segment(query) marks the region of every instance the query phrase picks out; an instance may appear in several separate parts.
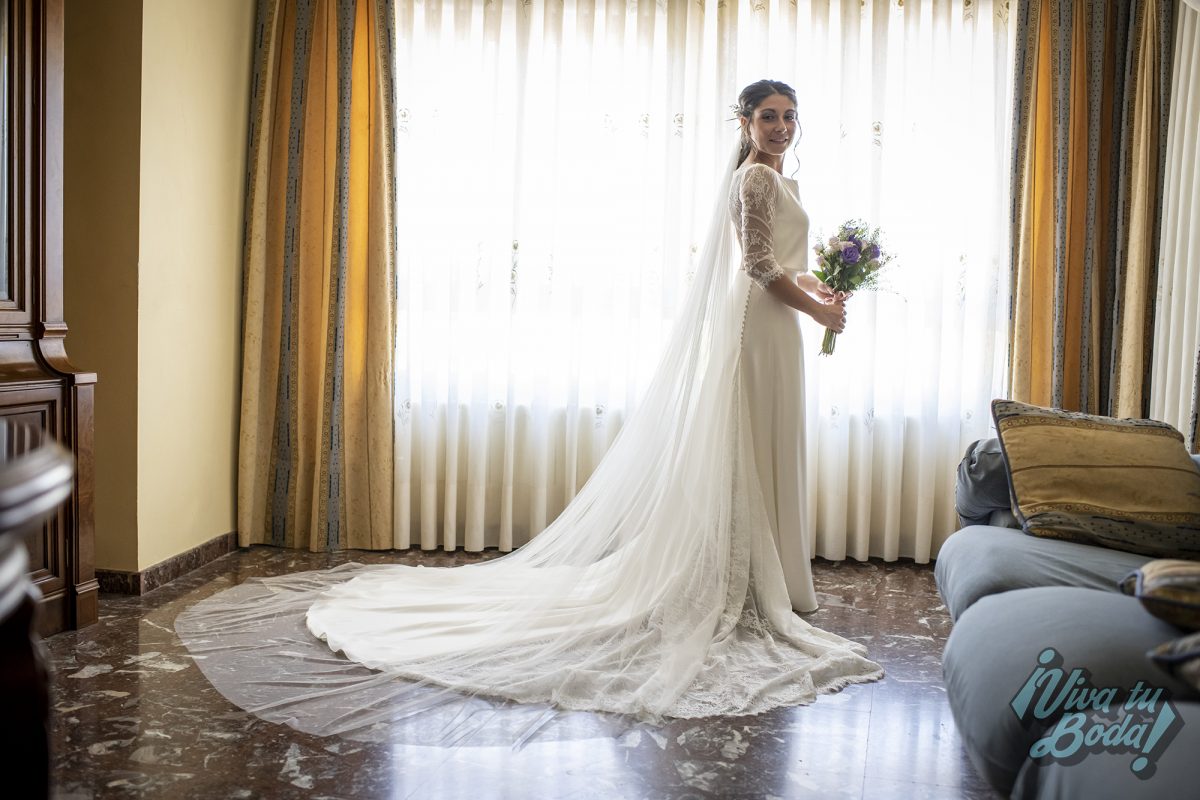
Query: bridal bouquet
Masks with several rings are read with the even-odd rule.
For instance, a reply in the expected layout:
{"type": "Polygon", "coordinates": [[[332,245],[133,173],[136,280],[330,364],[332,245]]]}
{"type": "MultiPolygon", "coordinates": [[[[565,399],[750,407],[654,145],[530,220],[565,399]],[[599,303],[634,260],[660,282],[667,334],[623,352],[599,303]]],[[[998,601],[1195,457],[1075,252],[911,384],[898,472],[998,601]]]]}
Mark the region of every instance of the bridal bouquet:
{"type": "MultiPolygon", "coordinates": [[[[879,245],[880,233],[878,228],[870,228],[860,220],[850,220],[841,225],[837,235],[832,237],[824,244],[818,244],[814,246],[819,268],[812,271],[815,276],[835,291],[848,292],[876,288],[878,284],[878,273],[891,259],[891,255],[883,252],[879,245]]],[[[826,329],[821,349],[821,355],[833,354],[837,333],[830,329],[826,329]]]]}

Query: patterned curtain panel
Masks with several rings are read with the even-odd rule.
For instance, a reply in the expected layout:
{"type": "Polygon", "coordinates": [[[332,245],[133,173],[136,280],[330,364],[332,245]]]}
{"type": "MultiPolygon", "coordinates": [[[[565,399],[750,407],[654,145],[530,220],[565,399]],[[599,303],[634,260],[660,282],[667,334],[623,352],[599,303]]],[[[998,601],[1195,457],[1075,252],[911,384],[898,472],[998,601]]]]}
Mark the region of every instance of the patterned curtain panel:
{"type": "Polygon", "coordinates": [[[1161,239],[1161,265],[1155,335],[1151,417],[1172,423],[1185,434],[1192,452],[1200,452],[1200,288],[1200,0],[1183,0],[1177,16],[1170,121],[1168,134],[1161,239]]]}
{"type": "Polygon", "coordinates": [[[1020,4],[1017,26],[1014,131],[1013,216],[1013,285],[1011,347],[1011,396],[1018,400],[1094,413],[1140,417],[1149,414],[1150,357],[1170,79],[1174,0],[1114,0],[1102,4],[1077,0],[1032,0],[1020,4]]]}
{"type": "Polygon", "coordinates": [[[238,487],[239,543],[264,543],[317,550],[348,547],[387,547],[391,542],[393,471],[393,385],[395,334],[393,130],[393,10],[388,0],[259,0],[254,71],[245,254],[243,382],[238,487]]]}

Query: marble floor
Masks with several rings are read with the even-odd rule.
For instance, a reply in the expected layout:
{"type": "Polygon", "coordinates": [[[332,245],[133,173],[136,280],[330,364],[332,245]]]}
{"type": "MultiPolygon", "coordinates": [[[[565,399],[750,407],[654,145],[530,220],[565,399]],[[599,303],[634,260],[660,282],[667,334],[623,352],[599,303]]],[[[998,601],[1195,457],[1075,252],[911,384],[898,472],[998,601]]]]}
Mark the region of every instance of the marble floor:
{"type": "Polygon", "coordinates": [[[815,561],[814,576],[821,609],[805,617],[815,625],[865,643],[888,675],[881,682],[853,686],[808,706],[780,709],[757,716],[676,721],[660,726],[604,724],[603,733],[529,742],[520,747],[473,744],[446,746],[401,740],[367,741],[307,735],[260,719],[233,706],[209,685],[174,632],[174,617],[196,601],[252,577],[321,568],[349,561],[448,565],[488,557],[458,553],[309,553],[257,547],[228,555],[142,597],[101,595],[100,622],[84,631],[59,634],[46,640],[54,671],[53,776],[55,798],[473,798],[867,798],[949,800],[998,797],[975,774],[963,750],[947,704],[941,678],[940,653],[952,625],[935,589],[931,564],[815,561]]]}

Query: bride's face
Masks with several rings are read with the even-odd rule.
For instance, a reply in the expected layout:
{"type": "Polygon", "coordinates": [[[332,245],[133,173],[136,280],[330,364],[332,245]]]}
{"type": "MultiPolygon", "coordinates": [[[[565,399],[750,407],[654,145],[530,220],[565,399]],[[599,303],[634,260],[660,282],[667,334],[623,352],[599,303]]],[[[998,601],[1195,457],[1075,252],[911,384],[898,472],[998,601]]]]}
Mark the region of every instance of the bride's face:
{"type": "Polygon", "coordinates": [[[797,126],[797,115],[795,106],[785,95],[775,94],[766,98],[754,109],[750,121],[746,124],[751,140],[756,148],[766,154],[782,157],[795,138],[797,126]]]}

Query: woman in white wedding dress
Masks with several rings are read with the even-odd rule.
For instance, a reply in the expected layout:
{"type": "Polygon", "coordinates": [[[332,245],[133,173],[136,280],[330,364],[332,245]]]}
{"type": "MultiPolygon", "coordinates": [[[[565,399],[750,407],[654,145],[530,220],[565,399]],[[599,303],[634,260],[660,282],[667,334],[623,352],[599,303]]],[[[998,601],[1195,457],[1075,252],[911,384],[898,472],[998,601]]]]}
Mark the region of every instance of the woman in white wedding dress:
{"type": "Polygon", "coordinates": [[[779,176],[783,157],[796,135],[795,93],[784,84],[761,80],[742,91],[737,109],[742,139],[723,176],[719,204],[684,305],[646,395],[579,494],[550,526],[517,551],[489,561],[452,568],[357,565],[251,581],[208,598],[179,616],[175,627],[212,683],[235,703],[266,718],[319,734],[349,731],[435,709],[473,695],[569,709],[619,712],[647,719],[757,713],[777,706],[811,702],[819,694],[883,676],[862,645],[815,628],[792,612],[816,609],[804,528],[803,353],[796,309],[839,331],[845,323],[843,300],[806,272],[808,225],[793,182],[779,176]]]}
{"type": "Polygon", "coordinates": [[[781,82],[761,81],[743,90],[737,109],[743,127],[742,160],[734,176],[729,206],[742,248],[742,268],[735,276],[730,298],[745,303],[741,375],[747,399],[757,473],[793,609],[804,612],[817,609],[811,574],[805,515],[803,349],[795,309],[808,314],[823,326],[841,332],[845,323],[844,295],[836,294],[808,271],[808,217],[801,205],[796,181],[781,176],[782,161],[797,132],[796,98],[792,89],[781,82]]]}

